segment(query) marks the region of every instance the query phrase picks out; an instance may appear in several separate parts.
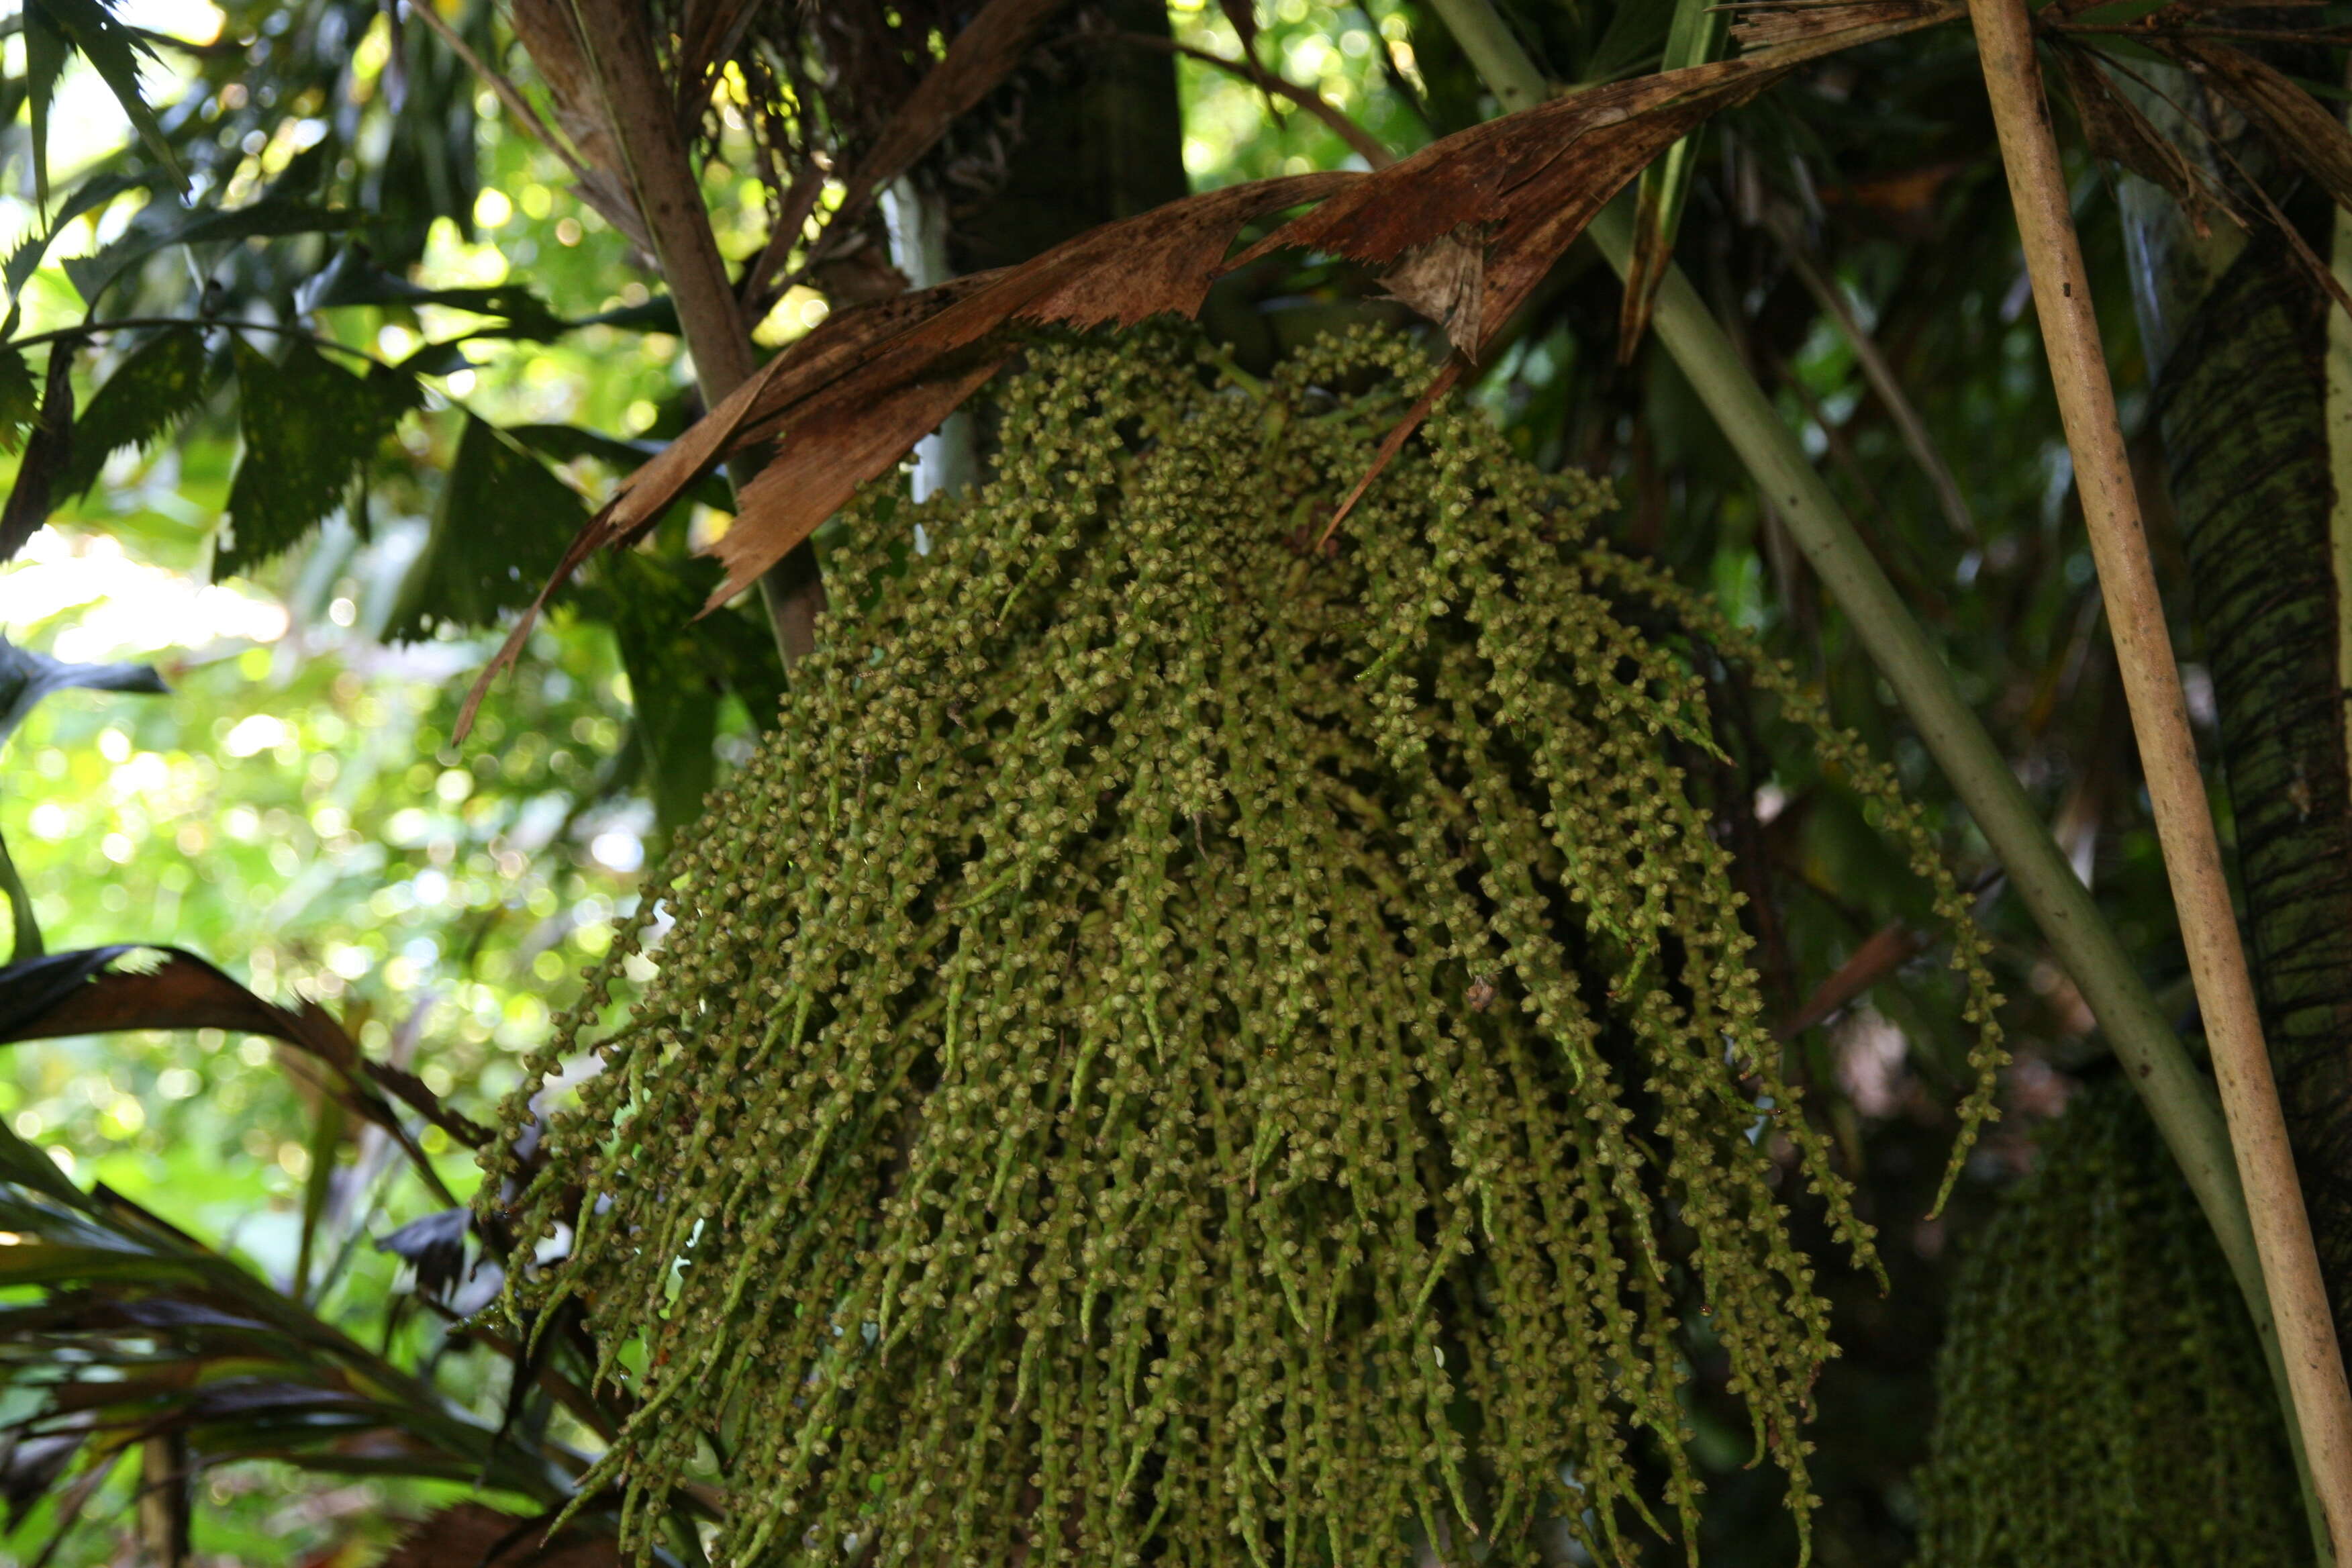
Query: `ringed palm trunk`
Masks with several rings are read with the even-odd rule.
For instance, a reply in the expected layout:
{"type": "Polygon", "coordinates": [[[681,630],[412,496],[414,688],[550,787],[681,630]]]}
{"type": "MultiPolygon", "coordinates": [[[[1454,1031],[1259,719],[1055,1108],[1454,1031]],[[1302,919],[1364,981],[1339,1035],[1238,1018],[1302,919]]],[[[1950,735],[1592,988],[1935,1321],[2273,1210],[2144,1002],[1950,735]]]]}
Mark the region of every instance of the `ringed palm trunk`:
{"type": "Polygon", "coordinates": [[[2195,640],[2212,669],[2247,934],[2264,1027],[2340,1338],[2352,1298],[2352,763],[2347,673],[2352,670],[2352,595],[2343,567],[2352,546],[2352,504],[2331,459],[2329,431],[2348,411],[2330,406],[2328,301],[2275,233],[2199,239],[2150,188],[2127,179],[2123,200],[2139,312],[2157,390],[2156,415],[2192,579],[2190,604],[2195,640]]]}

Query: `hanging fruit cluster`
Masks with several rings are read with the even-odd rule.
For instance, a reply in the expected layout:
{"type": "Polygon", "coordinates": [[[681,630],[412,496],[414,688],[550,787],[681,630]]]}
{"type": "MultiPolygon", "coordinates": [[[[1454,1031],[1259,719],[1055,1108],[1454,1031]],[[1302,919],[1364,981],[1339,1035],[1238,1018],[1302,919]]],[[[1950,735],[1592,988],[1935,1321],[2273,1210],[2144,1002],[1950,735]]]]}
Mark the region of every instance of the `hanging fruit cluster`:
{"type": "MultiPolygon", "coordinates": [[[[1476,413],[1440,409],[1330,541],[1324,526],[1426,363],[1402,341],[1360,337],[1297,355],[1265,383],[1215,370],[1187,340],[1039,343],[998,400],[993,479],[965,502],[926,510],[927,554],[890,494],[861,500],[829,568],[843,613],[794,685],[776,735],[721,792],[507,1112],[518,1129],[557,1065],[594,1045],[603,1068],[552,1113],[533,1162],[493,1161],[498,1218],[518,1247],[517,1311],[582,1300],[639,1409],[594,1476],[641,1500],[701,1475],[725,1489],[718,1563],[1338,1564],[1532,1560],[1576,1541],[1597,1561],[1632,1562],[1638,1525],[1693,1535],[1697,1482],[1686,1453],[1685,1312],[1700,1311],[1801,1517],[1811,1508],[1801,1432],[1828,1340],[1825,1306],[1784,1226],[1779,1149],[1860,1261],[1870,1242],[1782,1077],[1714,819],[1675,760],[1716,749],[1689,645],[1645,637],[1643,620],[1738,657],[1732,628],[1587,535],[1602,490],[1518,462],[1476,413]],[[623,1026],[596,1037],[616,976],[641,953],[656,971],[623,1026]]],[[[1903,842],[1950,921],[1986,1082],[1999,1060],[1989,979],[1961,899],[1892,781],[1775,666],[1750,668],[1903,842]]],[[[631,1543],[650,1550],[656,1510],[638,1509],[631,1543]]]]}
{"type": "Polygon", "coordinates": [[[1921,1568],[2036,1568],[2053,1563],[2149,1563],[2173,1568],[2295,1568],[2312,1562],[2312,1547],[2272,1383],[2231,1274],[2177,1165],[2126,1085],[2115,1081],[2077,1094],[2046,1140],[2039,1170],[2011,1194],[1975,1243],[1949,1301],[1949,1331],[1937,1372],[1939,1415],[1922,1488],[1921,1568]]]}

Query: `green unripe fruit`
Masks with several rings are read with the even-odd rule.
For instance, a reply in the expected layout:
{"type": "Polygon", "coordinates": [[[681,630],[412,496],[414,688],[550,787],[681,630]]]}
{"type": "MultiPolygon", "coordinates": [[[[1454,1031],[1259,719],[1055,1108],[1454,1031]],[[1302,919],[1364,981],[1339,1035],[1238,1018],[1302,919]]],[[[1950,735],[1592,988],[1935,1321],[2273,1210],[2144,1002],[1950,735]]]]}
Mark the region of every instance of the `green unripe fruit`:
{"type": "MultiPolygon", "coordinates": [[[[642,1005],[566,1110],[503,1217],[524,1252],[578,1226],[560,1261],[518,1270],[521,1305],[579,1298],[644,1405],[596,1472],[643,1501],[715,1464],[729,1503],[714,1557],[723,1563],[1407,1564],[1418,1551],[1529,1563],[1575,1540],[1599,1561],[1631,1562],[1641,1521],[1696,1521],[1678,1311],[1698,1300],[1800,1516],[1810,1509],[1801,1438],[1828,1316],[1782,1221],[1772,1128],[1859,1257],[1869,1240],[1780,1074],[1722,847],[1668,752],[1714,750],[1702,681],[1628,617],[1668,616],[1733,658],[1743,645],[1703,608],[1586,537],[1601,489],[1517,462],[1476,414],[1440,409],[1325,549],[1318,535],[1426,368],[1402,342],[1360,338],[1298,355],[1263,386],[1210,374],[1185,343],[1148,332],[1112,344],[1041,345],[1002,394],[995,478],[967,501],[927,510],[928,555],[886,492],[857,503],[829,567],[840,614],[793,685],[777,733],[719,796],[655,893],[673,915],[642,1005]]],[[[1963,901],[1883,769],[1824,728],[1832,763],[1885,810],[1956,920],[1963,901]]],[[[508,1121],[583,1038],[576,1017],[538,1061],[508,1121]]],[[[1801,721],[1819,718],[1783,671],[1753,671],[1801,721]]],[[[1990,985],[1968,933],[1955,956],[1988,1020],[1990,985]]],[[[650,1546],[656,1509],[638,1508],[631,1544],[650,1546]]]]}
{"type": "Polygon", "coordinates": [[[2039,1568],[2060,1563],[2133,1564],[2161,1568],[2294,1568],[2312,1563],[2312,1545],[2264,1358],[2229,1268],[2178,1167],[2126,1084],[2113,1082],[2078,1092],[2045,1139],[2039,1169],[2005,1197],[1998,1215],[1975,1240],[1949,1302],[1950,1331],[1937,1367],[1938,1419],[1922,1485],[1921,1568],[2039,1568]]]}

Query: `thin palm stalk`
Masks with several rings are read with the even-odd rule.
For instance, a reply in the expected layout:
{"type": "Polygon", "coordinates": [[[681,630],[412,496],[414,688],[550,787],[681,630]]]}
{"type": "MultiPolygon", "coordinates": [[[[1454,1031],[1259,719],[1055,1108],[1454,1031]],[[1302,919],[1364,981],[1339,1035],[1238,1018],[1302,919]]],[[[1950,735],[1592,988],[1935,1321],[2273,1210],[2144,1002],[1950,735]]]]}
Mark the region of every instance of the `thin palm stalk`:
{"type": "Polygon", "coordinates": [[[2052,373],[2158,829],[2263,1272],[2270,1295],[2297,1420],[2338,1561],[2352,1552],[2352,1403],[2281,1108],[2152,564],[2023,0],[1976,0],[1971,15],[2052,373]]]}
{"type": "Polygon", "coordinates": [[[1836,283],[1811,262],[1788,223],[1769,218],[1767,225],[1801,281],[1845,337],[1867,384],[1880,399],[1904,443],[1932,487],[1947,519],[1958,537],[1972,542],[1978,538],[1976,524],[1958,483],[1877,342],[1864,326],[1836,283]]]}

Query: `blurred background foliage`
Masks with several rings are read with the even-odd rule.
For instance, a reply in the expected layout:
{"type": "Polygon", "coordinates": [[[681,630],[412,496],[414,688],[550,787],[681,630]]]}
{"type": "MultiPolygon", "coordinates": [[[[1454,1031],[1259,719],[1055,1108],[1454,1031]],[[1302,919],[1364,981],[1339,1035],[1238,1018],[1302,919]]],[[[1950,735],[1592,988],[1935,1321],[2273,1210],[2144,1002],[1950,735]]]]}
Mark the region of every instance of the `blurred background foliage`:
{"type": "MultiPolygon", "coordinates": [[[[368,1054],[407,1068],[443,1101],[485,1114],[577,987],[661,843],[767,717],[782,678],[753,602],[686,626],[713,576],[688,550],[724,524],[723,492],[681,509],[638,554],[593,572],[540,626],[464,745],[452,743],[457,700],[569,534],[626,468],[698,412],[691,374],[653,272],[442,37],[404,9],[350,0],[127,0],[112,14],[152,45],[142,79],[156,129],[201,199],[284,221],[187,239],[153,151],[87,58],[67,61],[46,119],[52,235],[37,203],[25,13],[1,41],[14,121],[0,135],[0,235],[43,237],[8,262],[16,342],[109,320],[257,323],[243,343],[306,333],[407,376],[411,399],[307,517],[231,506],[242,454],[269,443],[220,331],[201,332],[205,367],[166,417],[127,426],[0,574],[0,631],[58,660],[152,662],[169,692],[67,690],[40,702],[0,752],[0,831],[50,951],[157,942],[204,954],[268,999],[317,998],[368,1054]]],[[[1678,253],[1912,602],[2161,995],[2185,1005],[2182,964],[2099,620],[2099,605],[1967,32],[1947,28],[1833,58],[1706,131],[1678,253]],[[1884,356],[1952,479],[1939,487],[1857,357],[1857,331],[1884,356]]],[[[1681,377],[1653,342],[1616,363],[1616,281],[1580,249],[1531,304],[1473,392],[1528,458],[1613,480],[1616,541],[1706,589],[1812,676],[1939,815],[1952,856],[1983,892],[2017,1055],[2001,1131],[1983,1145],[1947,1219],[1925,1221],[1968,1046],[1913,884],[1851,795],[1728,679],[1718,684],[1735,831],[1755,853],[1761,962],[1812,1094],[1886,1240],[1894,1289],[1835,1279],[1845,1357],[1822,1380],[1815,1555],[1826,1564],[1906,1563],[1949,1258],[2077,1077],[2103,1071],[2086,1017],[1856,648],[1681,377]],[[1811,1010],[1806,998],[1842,969],[1869,988],[1811,1010]]],[[[345,1238],[381,1237],[444,1207],[426,1184],[338,1130],[279,1041],[210,1027],[16,1044],[0,1057],[0,1121],[83,1190],[97,1183],[288,1287],[332,1174],[345,1238]]],[[[1495,112],[1450,38],[1413,0],[1269,0],[1254,10],[1255,58],[1402,153],[1495,112]]],[[[257,1463],[198,1479],[192,1546],[202,1562],[362,1563],[464,1484],[257,1463]]],[[[455,1410],[494,1426],[509,1415],[509,1360],[442,1312],[388,1309],[415,1288],[412,1265],[354,1242],[310,1307],[427,1377],[455,1410]]],[[[1207,62],[1177,58],[1182,164],[1193,188],[1362,162],[1328,125],[1207,62]]],[[[1701,1348],[1692,1407],[1711,1466],[1707,1562],[1790,1563],[1795,1543],[1701,1348]]],[[[1517,0],[1512,21],[1556,79],[1598,82],[1656,68],[1668,7],[1643,0],[1517,0]]],[[[1293,257],[1247,274],[1210,322],[1258,348],[1380,310],[1351,269],[1293,257]]],[[[2077,203],[2131,424],[2148,422],[2114,185],[2084,156],[2077,203]]],[[[752,121],[722,106],[706,181],[721,250],[739,268],[763,245],[772,194],[750,170],[752,121]]],[[[135,1558],[137,1466],[105,1480],[55,1563],[135,1558]]],[[[170,330],[93,333],[73,371],[85,415],[170,330]]],[[[768,349],[795,340],[847,294],[814,271],[776,297],[754,335],[768,349]]],[[[478,0],[432,0],[448,35],[528,80],[504,18],[478,0]]],[[[1195,51],[1238,59],[1235,7],[1174,0],[1170,36],[1195,51]]],[[[0,1501],[24,1501],[0,1560],[32,1561],[60,1516],[2,1465],[0,1501]]],[[[426,1125],[420,1150],[460,1198],[476,1179],[469,1150],[426,1125]]],[[[1003,115],[992,156],[1052,160],[1003,115]]],[[[591,1426],[558,1413],[549,1440],[593,1450],[591,1426]]]]}

